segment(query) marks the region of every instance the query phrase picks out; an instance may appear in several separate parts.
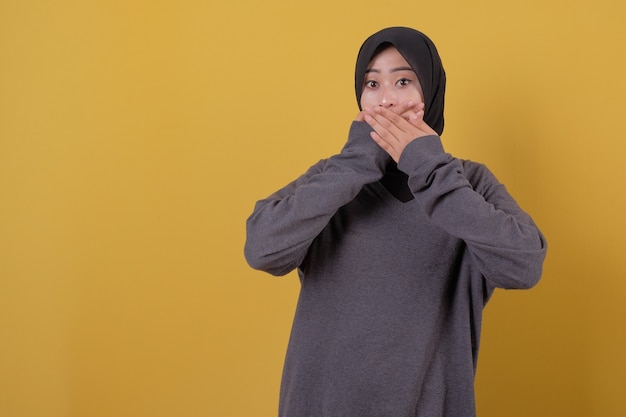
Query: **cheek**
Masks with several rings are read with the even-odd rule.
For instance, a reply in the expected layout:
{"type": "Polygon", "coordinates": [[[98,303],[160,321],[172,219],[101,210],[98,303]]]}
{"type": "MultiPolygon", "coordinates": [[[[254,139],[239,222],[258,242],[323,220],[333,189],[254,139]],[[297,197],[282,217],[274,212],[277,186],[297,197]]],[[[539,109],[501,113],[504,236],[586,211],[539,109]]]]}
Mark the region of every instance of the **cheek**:
{"type": "Polygon", "coordinates": [[[406,90],[403,98],[404,100],[402,101],[411,100],[417,102],[423,102],[423,97],[421,93],[418,89],[409,89],[411,90],[406,90]]]}
{"type": "Polygon", "coordinates": [[[365,92],[361,94],[360,105],[363,110],[364,109],[374,106],[378,104],[375,94],[371,92],[365,92]]]}

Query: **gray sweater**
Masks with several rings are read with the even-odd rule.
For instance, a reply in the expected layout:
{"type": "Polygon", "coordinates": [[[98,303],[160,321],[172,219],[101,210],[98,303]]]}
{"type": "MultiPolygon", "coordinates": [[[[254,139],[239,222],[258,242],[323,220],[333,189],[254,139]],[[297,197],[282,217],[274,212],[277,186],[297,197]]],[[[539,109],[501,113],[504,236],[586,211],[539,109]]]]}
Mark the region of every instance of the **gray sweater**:
{"type": "Polygon", "coordinates": [[[483,308],[495,288],[530,288],[540,279],[547,244],[537,227],[484,165],[457,159],[444,152],[439,136],[424,137],[411,142],[403,152],[397,168],[409,175],[408,184],[415,198],[405,204],[396,199],[378,182],[390,157],[369,137],[370,126],[354,121],[346,146],[337,154],[314,165],[301,177],[257,204],[247,223],[246,259],[252,267],[280,276],[298,268],[301,289],[284,367],[279,410],[280,417],[396,417],[475,416],[474,382],[483,308]]]}

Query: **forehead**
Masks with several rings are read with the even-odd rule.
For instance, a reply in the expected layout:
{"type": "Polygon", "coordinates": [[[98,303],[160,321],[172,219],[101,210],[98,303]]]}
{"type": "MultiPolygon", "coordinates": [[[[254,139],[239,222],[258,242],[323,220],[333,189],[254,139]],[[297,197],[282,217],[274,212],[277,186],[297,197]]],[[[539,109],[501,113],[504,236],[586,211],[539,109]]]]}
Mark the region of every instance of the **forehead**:
{"type": "Polygon", "coordinates": [[[372,58],[369,63],[367,68],[370,69],[380,67],[387,67],[402,68],[406,70],[412,70],[411,66],[397,49],[393,45],[389,45],[377,52],[372,58]]]}

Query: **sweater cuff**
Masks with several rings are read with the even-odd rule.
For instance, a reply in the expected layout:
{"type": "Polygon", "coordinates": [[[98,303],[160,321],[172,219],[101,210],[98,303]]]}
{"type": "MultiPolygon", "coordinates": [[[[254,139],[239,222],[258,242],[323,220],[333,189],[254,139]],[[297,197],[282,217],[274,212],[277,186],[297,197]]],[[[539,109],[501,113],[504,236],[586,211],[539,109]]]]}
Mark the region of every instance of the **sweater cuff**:
{"type": "Polygon", "coordinates": [[[416,170],[427,165],[427,163],[435,157],[444,153],[444,149],[440,137],[435,135],[429,135],[414,140],[407,145],[400,156],[398,163],[398,168],[402,171],[409,175],[416,170]]]}
{"type": "Polygon", "coordinates": [[[370,125],[365,122],[354,120],[356,121],[352,121],[350,128],[349,136],[363,136],[370,137],[369,135],[374,129],[370,125]]]}
{"type": "Polygon", "coordinates": [[[365,122],[353,121],[350,128],[348,141],[342,150],[341,154],[351,157],[363,158],[371,162],[380,169],[384,168],[390,158],[389,154],[384,150],[371,138],[370,133],[374,130],[371,126],[365,122]]]}

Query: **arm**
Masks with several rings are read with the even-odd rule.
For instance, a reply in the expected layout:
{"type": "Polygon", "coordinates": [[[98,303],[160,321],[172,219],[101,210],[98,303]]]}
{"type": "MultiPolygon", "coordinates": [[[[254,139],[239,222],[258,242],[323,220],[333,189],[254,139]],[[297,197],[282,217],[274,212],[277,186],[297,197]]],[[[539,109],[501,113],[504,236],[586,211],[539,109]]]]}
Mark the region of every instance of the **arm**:
{"type": "Polygon", "coordinates": [[[439,136],[422,120],[423,112],[408,119],[399,117],[385,109],[377,108],[366,113],[365,120],[376,130],[371,135],[374,140],[398,162],[398,167],[409,175],[409,186],[417,201],[432,221],[450,234],[465,241],[469,250],[482,274],[493,286],[504,288],[529,288],[536,284],[541,275],[543,262],[546,254],[546,241],[530,217],[522,211],[506,190],[484,166],[470,163],[465,164],[445,153],[439,136]]]}
{"type": "Polygon", "coordinates": [[[420,205],[432,221],[452,235],[465,241],[469,251],[482,274],[493,286],[504,288],[529,288],[535,285],[541,277],[543,261],[546,254],[546,241],[530,217],[517,204],[513,198],[484,165],[464,163],[444,152],[440,137],[428,136],[408,143],[401,155],[398,167],[409,175],[409,186],[420,205]]]}
{"type": "Polygon", "coordinates": [[[247,221],[247,233],[244,252],[247,261],[253,268],[263,270],[274,275],[284,275],[296,268],[302,263],[313,240],[323,229],[338,209],[352,200],[364,185],[380,179],[389,157],[370,137],[371,128],[365,122],[355,121],[351,127],[348,141],[340,153],[318,163],[296,180],[265,199],[257,202],[253,212],[247,221]]]}

